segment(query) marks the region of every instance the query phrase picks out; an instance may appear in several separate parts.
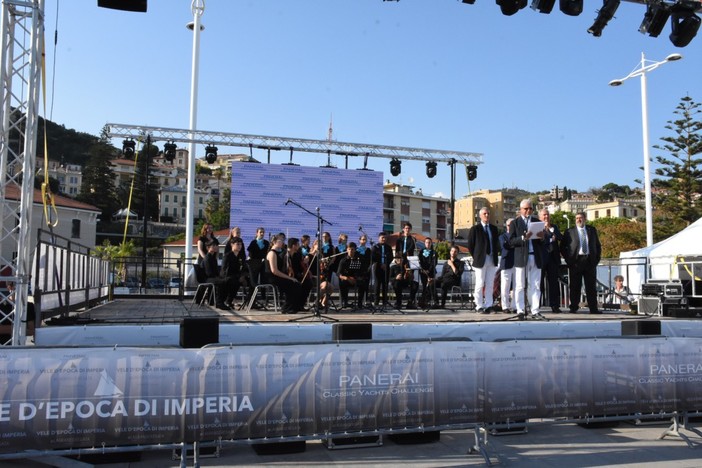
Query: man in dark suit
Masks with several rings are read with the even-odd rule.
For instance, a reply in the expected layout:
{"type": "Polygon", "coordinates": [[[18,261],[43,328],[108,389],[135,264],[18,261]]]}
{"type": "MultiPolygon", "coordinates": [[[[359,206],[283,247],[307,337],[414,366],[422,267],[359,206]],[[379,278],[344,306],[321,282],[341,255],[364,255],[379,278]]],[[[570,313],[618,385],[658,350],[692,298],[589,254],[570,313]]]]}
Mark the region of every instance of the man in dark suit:
{"type": "Polygon", "coordinates": [[[525,320],[526,300],[526,290],[528,289],[530,309],[532,316],[535,320],[546,320],[539,312],[541,293],[540,289],[542,258],[541,254],[544,231],[535,234],[529,228],[530,223],[539,222],[538,218],[532,216],[533,208],[530,199],[524,199],[520,204],[520,215],[516,217],[509,229],[510,233],[509,245],[514,248],[515,284],[517,314],[520,320],[525,320]]]}
{"type": "Polygon", "coordinates": [[[410,222],[403,222],[402,233],[398,238],[396,242],[395,248],[395,252],[399,252],[403,255],[403,259],[407,259],[408,256],[415,256],[415,251],[416,239],[411,235],[412,225],[410,222]]]}
{"type": "Polygon", "coordinates": [[[499,241],[499,234],[496,226],[490,224],[490,213],[488,207],[484,207],[479,210],[480,222],[470,228],[467,238],[467,246],[473,258],[473,266],[475,273],[475,283],[474,298],[477,313],[488,314],[493,310],[493,286],[498,263],[499,241]]]}
{"type": "Polygon", "coordinates": [[[550,212],[545,208],[540,210],[539,217],[545,224],[544,239],[542,245],[542,274],[541,283],[542,291],[547,291],[547,296],[543,302],[547,301],[553,313],[560,313],[560,296],[559,269],[561,264],[560,243],[562,239],[562,235],[557,226],[550,224],[550,212]]]}
{"type": "Polygon", "coordinates": [[[598,308],[596,288],[597,278],[597,267],[601,258],[601,246],[597,231],[593,226],[586,225],[586,216],[583,211],[575,215],[576,226],[566,231],[561,246],[561,253],[568,266],[569,280],[570,312],[575,313],[579,308],[583,281],[589,310],[593,314],[601,313],[598,308]]]}
{"type": "Polygon", "coordinates": [[[378,242],[372,247],[371,252],[372,270],[375,278],[374,297],[374,306],[378,306],[381,299],[380,294],[382,290],[382,301],[385,306],[388,302],[388,295],[389,269],[393,259],[393,255],[391,247],[386,242],[387,233],[381,231],[378,235],[378,242]]]}

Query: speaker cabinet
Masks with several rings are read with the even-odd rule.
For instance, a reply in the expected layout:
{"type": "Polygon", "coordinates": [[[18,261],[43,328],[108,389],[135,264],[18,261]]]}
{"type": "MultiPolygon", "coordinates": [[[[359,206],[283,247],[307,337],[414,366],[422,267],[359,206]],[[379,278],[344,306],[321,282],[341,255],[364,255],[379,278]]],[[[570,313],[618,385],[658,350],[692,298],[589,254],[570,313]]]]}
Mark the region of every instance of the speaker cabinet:
{"type": "Polygon", "coordinates": [[[638,313],[646,315],[661,315],[662,313],[661,299],[657,297],[641,297],[638,301],[638,313]]]}
{"type": "Polygon", "coordinates": [[[334,341],[357,340],[372,340],[372,323],[337,323],[332,325],[332,338],[334,341]]]}
{"type": "Polygon", "coordinates": [[[654,336],[661,335],[661,322],[658,320],[645,321],[641,320],[633,320],[631,321],[625,321],[621,322],[622,330],[622,336],[654,336]]]}
{"type": "Polygon", "coordinates": [[[98,0],[98,7],[108,8],[113,9],[125,11],[138,12],[147,12],[147,0],[98,0]]]}
{"type": "Polygon", "coordinates": [[[180,346],[184,348],[200,348],[206,345],[219,342],[219,317],[211,318],[184,318],[180,323],[180,346]]]}

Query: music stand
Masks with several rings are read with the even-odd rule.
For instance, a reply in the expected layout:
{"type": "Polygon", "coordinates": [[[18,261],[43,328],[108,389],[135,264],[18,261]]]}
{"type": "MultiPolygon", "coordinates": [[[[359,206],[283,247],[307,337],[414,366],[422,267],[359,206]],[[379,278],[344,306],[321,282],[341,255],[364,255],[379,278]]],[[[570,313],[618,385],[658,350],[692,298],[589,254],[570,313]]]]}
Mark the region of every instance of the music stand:
{"type": "MultiPolygon", "coordinates": [[[[321,298],[321,257],[318,255],[316,266],[317,283],[316,286],[316,298],[312,313],[307,315],[290,319],[287,321],[294,322],[309,319],[322,321],[324,320],[336,322],[340,320],[321,314],[320,306],[321,298]]],[[[320,207],[315,208],[316,213],[312,212],[293,200],[288,198],[285,205],[292,204],[303,210],[305,212],[317,218],[317,236],[318,253],[321,249],[322,245],[321,235],[323,222],[331,226],[333,224],[321,217],[320,211],[320,207]]]]}

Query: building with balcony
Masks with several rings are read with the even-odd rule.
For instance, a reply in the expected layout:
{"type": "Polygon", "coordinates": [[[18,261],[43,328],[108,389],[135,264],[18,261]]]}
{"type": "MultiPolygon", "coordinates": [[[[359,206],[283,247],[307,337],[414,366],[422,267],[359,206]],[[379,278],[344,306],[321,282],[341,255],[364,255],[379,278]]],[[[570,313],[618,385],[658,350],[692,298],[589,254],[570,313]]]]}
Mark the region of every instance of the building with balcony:
{"type": "Polygon", "coordinates": [[[451,237],[447,231],[450,214],[450,201],[444,198],[424,196],[420,191],[414,191],[412,186],[392,183],[388,181],[383,186],[383,230],[390,233],[399,232],[403,223],[409,221],[413,227],[413,232],[420,233],[424,236],[432,237],[436,241],[445,240],[451,237]]]}
{"type": "Polygon", "coordinates": [[[526,197],[526,192],[516,189],[491,190],[485,189],[471,193],[456,201],[456,237],[466,238],[469,229],[475,224],[479,222],[479,211],[484,207],[489,208],[491,216],[491,223],[497,226],[502,230],[507,220],[517,214],[521,200],[526,197]]]}

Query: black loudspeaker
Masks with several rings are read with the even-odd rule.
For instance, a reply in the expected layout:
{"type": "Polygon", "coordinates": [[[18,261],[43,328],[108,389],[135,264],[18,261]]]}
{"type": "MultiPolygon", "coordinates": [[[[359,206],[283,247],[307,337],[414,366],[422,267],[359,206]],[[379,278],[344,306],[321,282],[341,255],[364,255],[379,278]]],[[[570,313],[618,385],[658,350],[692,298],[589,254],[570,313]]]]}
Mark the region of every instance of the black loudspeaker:
{"type": "Polygon", "coordinates": [[[306,449],[306,441],[302,441],[282,442],[255,444],[250,445],[258,455],[276,455],[298,453],[304,452],[306,449]]]}
{"type": "Polygon", "coordinates": [[[372,323],[337,323],[332,325],[332,338],[334,341],[357,340],[372,340],[372,323]]]}
{"type": "Polygon", "coordinates": [[[180,346],[184,348],[200,348],[206,345],[219,342],[219,317],[212,318],[184,318],[180,323],[180,346]]]}
{"type": "Polygon", "coordinates": [[[99,8],[100,7],[113,9],[125,11],[138,12],[147,12],[147,0],[98,0],[97,4],[99,8]]]}
{"type": "Polygon", "coordinates": [[[388,438],[399,445],[421,444],[438,442],[440,439],[440,431],[426,431],[422,432],[412,433],[395,434],[389,435],[388,438]]]}
{"type": "Polygon", "coordinates": [[[661,335],[661,322],[658,320],[645,321],[641,320],[633,320],[631,321],[625,321],[621,322],[622,330],[622,336],[654,336],[661,335]]]}
{"type": "Polygon", "coordinates": [[[641,297],[638,301],[638,313],[646,315],[658,315],[662,313],[661,299],[657,297],[641,297]]]}

